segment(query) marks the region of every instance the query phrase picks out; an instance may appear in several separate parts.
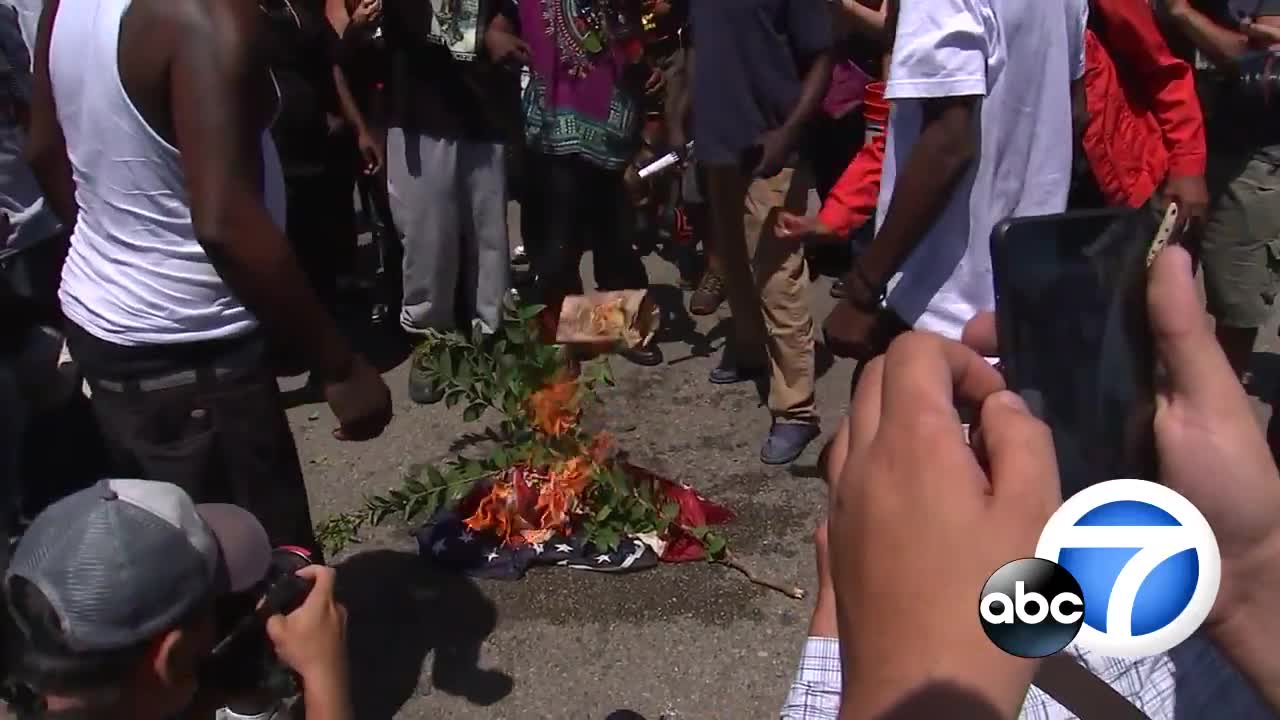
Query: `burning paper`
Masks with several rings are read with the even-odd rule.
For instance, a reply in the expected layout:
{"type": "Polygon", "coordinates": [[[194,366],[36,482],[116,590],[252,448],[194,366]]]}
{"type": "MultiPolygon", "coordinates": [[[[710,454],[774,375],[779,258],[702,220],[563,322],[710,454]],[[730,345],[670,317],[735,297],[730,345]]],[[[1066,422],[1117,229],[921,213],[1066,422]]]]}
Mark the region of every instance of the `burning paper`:
{"type": "Polygon", "coordinates": [[[653,339],[660,322],[658,307],[647,297],[645,290],[629,290],[625,291],[603,292],[565,298],[561,307],[555,338],[556,343],[579,345],[606,346],[624,349],[633,349],[645,346],[653,339]]]}

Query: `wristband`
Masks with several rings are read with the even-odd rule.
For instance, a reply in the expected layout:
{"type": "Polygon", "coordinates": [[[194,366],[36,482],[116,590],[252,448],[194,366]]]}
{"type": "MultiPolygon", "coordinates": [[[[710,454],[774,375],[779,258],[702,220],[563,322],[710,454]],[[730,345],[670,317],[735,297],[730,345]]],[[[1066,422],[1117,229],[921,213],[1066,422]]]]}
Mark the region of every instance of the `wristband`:
{"type": "Polygon", "coordinates": [[[868,312],[878,312],[882,310],[887,297],[887,291],[885,286],[878,286],[867,278],[858,262],[854,261],[851,266],[850,276],[854,277],[866,292],[873,297],[865,300],[854,297],[854,293],[849,293],[848,298],[849,302],[859,309],[868,312]]]}

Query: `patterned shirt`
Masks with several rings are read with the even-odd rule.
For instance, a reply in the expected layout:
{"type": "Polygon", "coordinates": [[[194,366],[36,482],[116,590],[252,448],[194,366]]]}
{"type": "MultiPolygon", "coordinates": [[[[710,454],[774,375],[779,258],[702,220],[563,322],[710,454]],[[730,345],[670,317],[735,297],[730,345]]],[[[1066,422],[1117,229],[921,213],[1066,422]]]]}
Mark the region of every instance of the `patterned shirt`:
{"type": "MultiPolygon", "coordinates": [[[[1068,652],[1153,720],[1191,720],[1218,718],[1237,720],[1271,720],[1276,717],[1259,698],[1251,686],[1228,664],[1207,639],[1197,635],[1168,653],[1137,660],[1104,657],[1070,646],[1068,652]]],[[[842,688],[838,639],[810,637],[806,642],[796,675],[780,715],[781,720],[835,720],[838,715],[842,688]]],[[[1074,720],[1076,716],[1037,687],[1031,686],[1020,715],[1021,720],[1074,720]]]]}

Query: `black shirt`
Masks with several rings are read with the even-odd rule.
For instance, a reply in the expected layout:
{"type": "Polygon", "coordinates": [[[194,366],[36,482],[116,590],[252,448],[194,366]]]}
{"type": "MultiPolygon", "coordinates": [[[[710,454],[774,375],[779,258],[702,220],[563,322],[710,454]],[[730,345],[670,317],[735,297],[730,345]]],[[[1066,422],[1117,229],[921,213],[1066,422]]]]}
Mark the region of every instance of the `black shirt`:
{"type": "Polygon", "coordinates": [[[755,145],[761,133],[781,126],[792,112],[801,92],[803,70],[814,57],[832,46],[832,18],[825,0],[690,0],[690,26],[696,50],[693,84],[693,134],[698,160],[714,164],[736,164],[741,160],[743,151],[755,145]]]}
{"type": "MultiPolygon", "coordinates": [[[[386,96],[389,126],[434,137],[492,142],[506,141],[512,134],[512,122],[519,122],[518,74],[490,63],[481,51],[474,60],[457,60],[447,48],[428,39],[432,9],[430,0],[384,0],[384,31],[388,61],[386,96]]],[[[514,17],[506,2],[482,0],[481,19],[477,32],[481,38],[488,23],[499,11],[514,17]]]]}
{"type": "Polygon", "coordinates": [[[280,111],[271,130],[287,176],[319,172],[323,166],[329,133],[328,115],[341,116],[333,73],[335,34],[326,19],[303,2],[284,3],[277,0],[265,0],[260,3],[266,18],[270,64],[280,90],[280,111]]]}

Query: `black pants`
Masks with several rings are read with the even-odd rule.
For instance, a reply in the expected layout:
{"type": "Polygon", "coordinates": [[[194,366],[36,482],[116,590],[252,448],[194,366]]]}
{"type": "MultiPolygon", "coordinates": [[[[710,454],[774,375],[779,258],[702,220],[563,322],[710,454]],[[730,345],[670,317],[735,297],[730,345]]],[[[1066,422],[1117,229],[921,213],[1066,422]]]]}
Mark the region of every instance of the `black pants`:
{"type": "Polygon", "coordinates": [[[643,289],[648,286],[647,273],[632,238],[633,210],[625,192],[621,171],[608,171],[572,156],[555,156],[530,151],[526,160],[529,180],[522,209],[522,233],[537,280],[537,291],[541,302],[552,306],[566,295],[583,292],[579,268],[583,255],[589,248],[592,252],[595,278],[599,290],[643,289]]]}
{"type": "Polygon", "coordinates": [[[295,545],[319,552],[312,529],[308,499],[300,463],[273,373],[264,363],[223,373],[214,364],[180,373],[191,377],[194,382],[150,390],[139,380],[122,382],[90,378],[93,408],[105,438],[114,475],[170,482],[183,488],[198,502],[232,503],[249,510],[261,521],[274,545],[295,545]]]}

